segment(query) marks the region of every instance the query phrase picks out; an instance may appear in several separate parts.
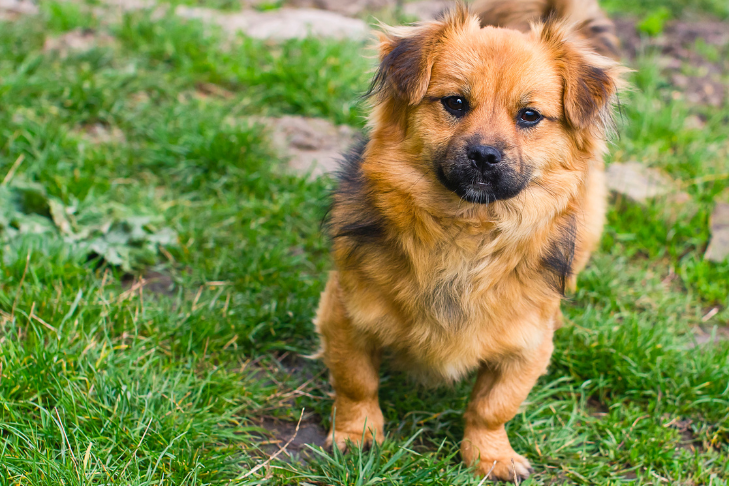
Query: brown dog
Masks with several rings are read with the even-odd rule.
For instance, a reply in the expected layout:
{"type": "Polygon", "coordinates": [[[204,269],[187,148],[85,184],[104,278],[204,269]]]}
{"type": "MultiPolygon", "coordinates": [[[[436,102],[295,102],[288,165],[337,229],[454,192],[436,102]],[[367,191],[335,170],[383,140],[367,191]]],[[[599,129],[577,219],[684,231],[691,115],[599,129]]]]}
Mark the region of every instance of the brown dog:
{"type": "Polygon", "coordinates": [[[378,402],[378,370],[382,349],[390,350],[407,368],[429,382],[458,380],[478,368],[478,376],[467,411],[462,456],[481,476],[489,472],[500,480],[530,475],[530,461],[513,451],[504,429],[550,361],[553,332],[561,323],[560,300],[600,239],[606,203],[602,159],[622,69],[613,60],[597,55],[587,42],[558,20],[534,25],[528,32],[480,26],[479,19],[460,4],[435,22],[388,30],[380,36],[380,68],[374,79],[369,141],[350,155],[341,172],[329,221],[335,265],[319,305],[316,323],[335,392],[334,425],[328,440],[339,447],[383,439],[383,417],[378,402]]]}

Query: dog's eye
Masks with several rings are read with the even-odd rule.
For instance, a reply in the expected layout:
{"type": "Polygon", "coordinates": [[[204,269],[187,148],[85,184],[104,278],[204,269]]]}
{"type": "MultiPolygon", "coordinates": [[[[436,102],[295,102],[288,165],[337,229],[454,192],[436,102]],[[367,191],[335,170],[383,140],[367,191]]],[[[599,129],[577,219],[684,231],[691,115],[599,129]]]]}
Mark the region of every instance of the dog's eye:
{"type": "Polygon", "coordinates": [[[520,126],[525,127],[530,127],[534,126],[540,122],[543,117],[540,113],[535,110],[527,108],[520,111],[518,115],[517,122],[520,126]]]}
{"type": "Polygon", "coordinates": [[[442,99],[441,101],[446,110],[451,114],[457,117],[461,117],[464,116],[468,108],[468,104],[464,98],[459,96],[450,96],[442,99]]]}

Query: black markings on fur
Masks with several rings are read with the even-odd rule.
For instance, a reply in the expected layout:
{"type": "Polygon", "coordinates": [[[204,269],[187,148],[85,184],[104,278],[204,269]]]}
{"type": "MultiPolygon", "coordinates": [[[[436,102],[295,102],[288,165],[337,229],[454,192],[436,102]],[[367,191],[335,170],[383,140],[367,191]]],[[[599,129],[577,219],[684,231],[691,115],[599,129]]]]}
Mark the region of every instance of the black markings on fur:
{"type": "Polygon", "coordinates": [[[577,74],[578,78],[576,88],[574,92],[573,108],[577,112],[573,114],[577,123],[584,126],[590,123],[593,117],[597,115],[610,100],[610,94],[609,90],[614,84],[608,74],[603,70],[593,66],[583,65],[577,74]]]}
{"type": "Polygon", "coordinates": [[[338,185],[333,194],[333,201],[326,224],[331,239],[347,238],[353,248],[370,243],[374,243],[383,239],[385,235],[385,223],[382,216],[371,201],[371,194],[361,170],[363,154],[367,144],[367,140],[362,140],[346,154],[337,173],[338,185]]]}
{"type": "Polygon", "coordinates": [[[542,267],[550,273],[549,277],[550,283],[554,290],[564,296],[568,280],[572,274],[572,267],[576,248],[577,228],[574,218],[570,218],[562,228],[557,233],[551,243],[542,259],[542,267]]]}
{"type": "Polygon", "coordinates": [[[395,95],[407,100],[421,79],[424,70],[423,39],[419,36],[402,38],[395,46],[383,59],[372,81],[369,89],[364,97],[370,97],[374,95],[388,96],[395,95]],[[388,88],[392,88],[393,92],[388,93],[388,88]]]}

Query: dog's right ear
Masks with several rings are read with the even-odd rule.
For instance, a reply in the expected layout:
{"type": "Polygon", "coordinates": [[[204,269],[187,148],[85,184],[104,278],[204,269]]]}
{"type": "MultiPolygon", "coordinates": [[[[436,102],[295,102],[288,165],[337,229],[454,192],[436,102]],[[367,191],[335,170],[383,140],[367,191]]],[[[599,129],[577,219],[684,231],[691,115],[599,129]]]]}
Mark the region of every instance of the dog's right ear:
{"type": "Polygon", "coordinates": [[[395,28],[383,26],[383,31],[378,33],[380,65],[367,95],[376,95],[382,97],[394,97],[410,105],[416,105],[421,102],[427,92],[432,68],[439,44],[444,37],[463,28],[470,22],[479,28],[478,19],[469,12],[468,7],[459,2],[437,20],[412,26],[395,28]]]}

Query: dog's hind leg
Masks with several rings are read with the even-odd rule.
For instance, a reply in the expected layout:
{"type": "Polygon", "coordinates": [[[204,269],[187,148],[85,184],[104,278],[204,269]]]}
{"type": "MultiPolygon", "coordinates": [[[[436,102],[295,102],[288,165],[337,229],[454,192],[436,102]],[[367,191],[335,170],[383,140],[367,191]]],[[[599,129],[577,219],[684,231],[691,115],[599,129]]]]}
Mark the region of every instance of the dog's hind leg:
{"type": "Polygon", "coordinates": [[[380,352],[371,342],[355,330],[346,314],[341,298],[337,272],[332,272],[320,302],[316,322],[317,330],[321,337],[322,345],[321,355],[330,371],[331,382],[335,391],[335,401],[332,413],[332,427],[327,439],[327,447],[334,445],[343,450],[347,447],[347,441],[360,446],[364,437],[364,446],[376,441],[382,443],[384,421],[378,399],[380,352]]]}
{"type": "Polygon", "coordinates": [[[504,425],[515,416],[521,403],[525,400],[540,375],[545,373],[553,349],[552,340],[552,333],[548,331],[540,347],[528,356],[524,356],[509,362],[496,365],[482,365],[465,415],[465,433],[461,448],[463,458],[466,463],[475,467],[477,475],[488,475],[493,479],[514,481],[517,477],[522,480],[529,476],[532,471],[529,461],[514,451],[507,436],[504,425]]]}

